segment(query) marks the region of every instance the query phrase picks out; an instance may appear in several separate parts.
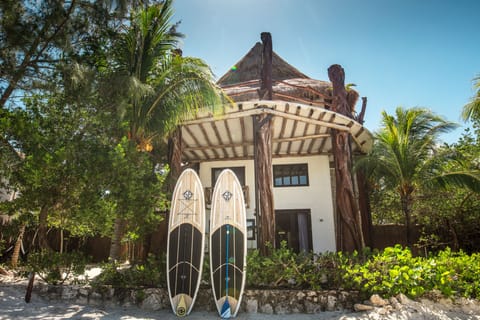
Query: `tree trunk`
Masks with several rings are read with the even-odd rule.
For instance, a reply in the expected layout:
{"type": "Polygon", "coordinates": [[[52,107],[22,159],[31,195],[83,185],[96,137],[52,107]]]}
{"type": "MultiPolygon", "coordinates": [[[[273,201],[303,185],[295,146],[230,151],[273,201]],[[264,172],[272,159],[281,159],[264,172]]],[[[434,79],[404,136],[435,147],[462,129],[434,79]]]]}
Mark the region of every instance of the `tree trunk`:
{"type": "Polygon", "coordinates": [[[367,180],[363,171],[358,171],[356,174],[358,189],[358,200],[361,217],[363,237],[365,245],[371,248],[373,247],[373,229],[372,222],[371,209],[369,195],[369,185],[367,180]]]}
{"type": "Polygon", "coordinates": [[[41,249],[46,249],[50,250],[51,249],[48,243],[47,238],[47,225],[48,211],[48,207],[45,205],[43,205],[40,210],[39,217],[38,235],[38,239],[39,245],[41,249]]]}
{"type": "Polygon", "coordinates": [[[121,251],[121,242],[123,238],[126,221],[122,217],[118,217],[115,219],[114,228],[114,233],[111,240],[111,245],[110,250],[109,257],[112,261],[116,261],[120,260],[121,256],[120,257],[121,251]]]}
{"type": "Polygon", "coordinates": [[[18,264],[19,257],[22,244],[25,231],[26,227],[25,223],[23,223],[20,228],[19,234],[15,244],[11,259],[11,267],[14,269],[16,269],[18,264]]]}
{"type": "Polygon", "coordinates": [[[181,173],[182,169],[182,157],[183,149],[181,128],[177,128],[171,135],[168,142],[168,158],[170,169],[169,177],[170,175],[169,183],[169,187],[172,192],[175,186],[177,180],[181,173]]]}
{"type": "Polygon", "coordinates": [[[275,248],[275,214],[274,209],[273,186],[272,157],[272,136],[271,132],[272,126],[271,115],[264,114],[254,117],[255,139],[255,161],[256,179],[258,198],[258,206],[257,210],[259,217],[259,226],[260,230],[258,243],[261,254],[265,255],[269,254],[266,244],[268,242],[275,248]]]}
{"type": "Polygon", "coordinates": [[[402,210],[404,214],[405,219],[406,235],[407,246],[411,249],[413,248],[413,244],[414,244],[412,231],[411,218],[411,210],[413,201],[412,196],[411,194],[405,194],[401,195],[401,200],[402,210]]]}
{"type": "MultiPolygon", "coordinates": [[[[362,234],[362,228],[357,200],[355,196],[352,174],[352,156],[349,132],[331,129],[332,143],[332,149],[334,158],[336,179],[336,187],[337,223],[336,227],[337,239],[337,249],[343,251],[348,251],[361,250],[364,246],[362,234]]],[[[339,65],[332,65],[328,70],[329,79],[332,83],[333,91],[333,111],[353,119],[352,109],[347,100],[347,93],[345,87],[345,76],[343,68],[339,65]]]]}

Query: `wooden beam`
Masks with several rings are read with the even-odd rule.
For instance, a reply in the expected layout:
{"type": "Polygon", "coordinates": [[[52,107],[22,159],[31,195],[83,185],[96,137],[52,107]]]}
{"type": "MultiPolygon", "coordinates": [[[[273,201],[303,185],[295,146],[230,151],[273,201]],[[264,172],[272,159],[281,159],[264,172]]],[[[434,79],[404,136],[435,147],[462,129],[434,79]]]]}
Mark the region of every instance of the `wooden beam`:
{"type": "Polygon", "coordinates": [[[231,136],[231,131],[229,126],[228,121],[225,120],[224,123],[226,128],[228,139],[232,149],[232,151],[235,157],[238,157],[238,155],[235,149],[235,145],[233,141],[232,134],[231,136]]]}
{"type": "MultiPolygon", "coordinates": [[[[286,119],[282,117],[281,119],[282,123],[281,126],[281,130],[279,136],[280,139],[277,141],[278,143],[275,153],[277,154],[280,152],[282,143],[281,144],[281,140],[284,136],[286,127],[287,120],[286,119]]],[[[285,111],[288,112],[290,107],[288,103],[285,106],[285,111]]],[[[275,142],[274,140],[273,142],[275,142]]]]}
{"type": "MultiPolygon", "coordinates": [[[[211,127],[214,132],[217,139],[219,141],[220,145],[224,143],[223,142],[220,134],[216,125],[212,122],[210,122],[211,127]]],[[[228,153],[227,152],[223,147],[222,150],[224,157],[226,157],[228,153]]]]}
{"type": "MultiPolygon", "coordinates": [[[[298,121],[294,121],[292,128],[291,136],[294,136],[295,132],[297,127],[298,121]]],[[[288,142],[287,150],[287,154],[290,154],[290,152],[293,140],[288,142]]],[[[297,106],[296,111],[296,116],[299,116],[301,109],[299,106],[297,106]]]]}
{"type": "MultiPolygon", "coordinates": [[[[206,131],[204,127],[204,124],[199,124],[200,130],[201,131],[203,135],[203,139],[207,142],[207,145],[212,145],[212,141],[211,143],[209,136],[206,131]]],[[[214,157],[217,158],[220,156],[216,150],[217,149],[212,149],[213,154],[214,152],[214,157]]]]}
{"type": "MultiPolygon", "coordinates": [[[[192,133],[190,128],[187,126],[183,126],[182,128],[188,133],[196,145],[200,145],[199,141],[196,136],[192,133]]],[[[206,152],[204,151],[206,150],[201,150],[204,155],[205,159],[210,159],[210,158],[206,152]]],[[[186,150],[186,147],[185,148],[186,150]]]]}

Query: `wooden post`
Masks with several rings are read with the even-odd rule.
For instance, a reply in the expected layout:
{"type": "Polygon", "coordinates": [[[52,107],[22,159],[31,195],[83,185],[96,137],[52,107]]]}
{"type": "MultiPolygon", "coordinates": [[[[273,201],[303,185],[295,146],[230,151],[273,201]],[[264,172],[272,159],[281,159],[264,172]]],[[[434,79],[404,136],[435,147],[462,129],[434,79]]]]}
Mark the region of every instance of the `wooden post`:
{"type": "Polygon", "coordinates": [[[273,91],[272,68],[272,58],[273,54],[272,43],[272,38],[270,33],[266,32],[261,32],[261,39],[263,44],[262,59],[261,84],[260,88],[259,95],[260,100],[272,100],[273,96],[273,91]]]}
{"type": "MultiPolygon", "coordinates": [[[[354,190],[352,174],[352,155],[350,141],[350,135],[348,132],[332,129],[332,148],[334,157],[336,180],[336,184],[337,226],[337,250],[348,251],[361,250],[364,246],[360,213],[354,190]]],[[[353,118],[352,111],[347,100],[347,93],[345,87],[345,76],[343,68],[339,65],[332,65],[328,70],[329,79],[332,83],[333,91],[333,111],[348,117],[353,118]]]]}
{"type": "MultiPolygon", "coordinates": [[[[254,135],[254,163],[256,183],[256,205],[258,229],[258,244],[261,254],[265,256],[269,254],[266,244],[268,242],[275,248],[275,217],[273,191],[272,147],[272,115],[263,113],[252,117],[253,121],[254,135]]],[[[261,38],[263,44],[261,74],[259,94],[260,99],[272,100],[273,95],[272,82],[272,60],[273,54],[271,33],[263,32],[261,38]]]]}
{"type": "Polygon", "coordinates": [[[168,142],[168,160],[170,168],[170,172],[169,174],[170,178],[169,183],[170,181],[170,188],[172,193],[177,180],[181,173],[182,169],[182,157],[183,149],[181,128],[179,127],[170,135],[168,142]]]}
{"type": "Polygon", "coordinates": [[[275,248],[275,217],[273,191],[272,149],[272,126],[271,115],[265,114],[253,116],[254,120],[255,139],[256,143],[255,150],[255,154],[256,190],[258,197],[257,218],[259,218],[259,234],[258,245],[262,255],[269,255],[268,249],[265,244],[268,242],[275,248]]]}

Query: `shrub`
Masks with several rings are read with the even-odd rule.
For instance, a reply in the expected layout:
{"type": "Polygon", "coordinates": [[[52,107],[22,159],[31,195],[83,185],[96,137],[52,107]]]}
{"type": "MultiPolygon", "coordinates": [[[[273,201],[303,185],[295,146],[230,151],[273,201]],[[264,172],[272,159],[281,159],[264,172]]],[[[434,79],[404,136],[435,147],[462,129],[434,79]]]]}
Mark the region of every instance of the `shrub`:
{"type": "Polygon", "coordinates": [[[433,288],[426,280],[430,278],[432,273],[431,265],[423,259],[418,257],[413,257],[410,249],[404,249],[400,246],[386,248],[384,251],[375,254],[363,263],[344,264],[341,268],[343,275],[345,289],[354,289],[369,295],[375,293],[390,296],[400,293],[406,294],[412,297],[416,297],[433,288]]]}
{"type": "Polygon", "coordinates": [[[149,255],[147,259],[144,263],[130,266],[131,267],[123,268],[118,262],[108,262],[102,265],[102,272],[92,281],[92,285],[96,286],[105,285],[110,285],[117,288],[146,287],[166,287],[166,267],[165,254],[159,256],[149,255]]]}
{"type": "Polygon", "coordinates": [[[41,250],[43,251],[31,253],[28,257],[26,266],[28,272],[34,272],[47,283],[56,285],[64,283],[71,275],[75,277],[84,274],[87,261],[86,257],[82,254],[77,252],[62,253],[46,250],[41,250]]]}

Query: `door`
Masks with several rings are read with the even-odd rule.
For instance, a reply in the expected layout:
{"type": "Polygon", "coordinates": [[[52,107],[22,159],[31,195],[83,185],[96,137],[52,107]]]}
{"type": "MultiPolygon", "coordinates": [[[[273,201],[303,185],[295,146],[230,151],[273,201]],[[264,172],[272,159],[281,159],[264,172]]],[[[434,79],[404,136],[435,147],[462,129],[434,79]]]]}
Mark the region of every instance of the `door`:
{"type": "Polygon", "coordinates": [[[282,241],[286,241],[287,247],[298,253],[302,251],[308,252],[313,248],[312,244],[311,223],[311,215],[309,209],[295,209],[291,210],[275,210],[276,228],[276,247],[279,248],[282,241]]]}

